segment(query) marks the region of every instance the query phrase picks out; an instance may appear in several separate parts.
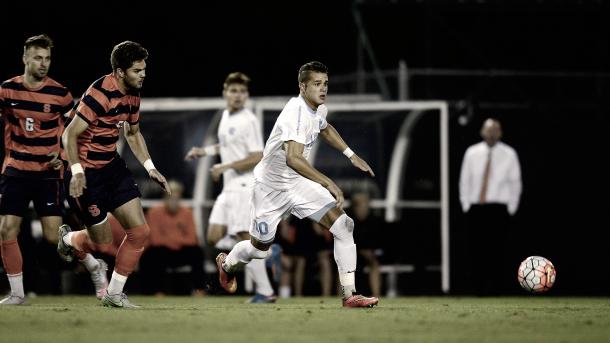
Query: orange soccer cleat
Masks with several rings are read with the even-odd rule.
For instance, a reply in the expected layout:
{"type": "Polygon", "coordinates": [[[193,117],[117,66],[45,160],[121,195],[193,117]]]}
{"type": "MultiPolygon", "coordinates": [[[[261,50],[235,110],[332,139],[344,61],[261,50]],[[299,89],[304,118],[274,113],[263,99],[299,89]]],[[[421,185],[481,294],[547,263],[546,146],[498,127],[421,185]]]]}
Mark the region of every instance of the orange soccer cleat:
{"type": "Polygon", "coordinates": [[[226,292],[231,293],[235,293],[237,289],[237,284],[236,279],[234,275],[226,272],[222,266],[227,256],[225,253],[219,253],[216,258],[216,261],[219,274],[219,282],[221,286],[226,292]]]}

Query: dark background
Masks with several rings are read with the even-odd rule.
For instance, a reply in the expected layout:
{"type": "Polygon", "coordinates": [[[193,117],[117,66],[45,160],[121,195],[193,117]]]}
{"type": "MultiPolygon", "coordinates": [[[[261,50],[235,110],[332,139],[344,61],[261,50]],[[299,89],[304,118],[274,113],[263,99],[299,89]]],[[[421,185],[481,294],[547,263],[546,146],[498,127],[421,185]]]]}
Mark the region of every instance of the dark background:
{"type": "MultiPolygon", "coordinates": [[[[330,93],[354,92],[355,83],[345,82],[334,85],[332,77],[354,73],[358,65],[358,33],[352,10],[356,5],[380,69],[395,69],[402,58],[411,70],[410,99],[444,99],[450,102],[450,163],[452,246],[456,260],[460,260],[462,214],[458,203],[457,182],[462,155],[467,146],[479,140],[478,131],[483,120],[490,116],[498,117],[504,125],[505,141],[519,152],[522,168],[524,189],[520,210],[515,219],[511,240],[517,256],[542,255],[552,260],[559,271],[556,292],[567,294],[608,294],[610,251],[608,244],[608,130],[609,55],[610,9],[605,1],[448,1],[366,1],[356,4],[350,1],[249,1],[205,2],[197,4],[174,1],[152,6],[147,2],[102,2],[58,4],[3,4],[0,19],[3,29],[0,57],[0,78],[7,79],[24,71],[21,61],[23,41],[29,36],[45,32],[55,40],[51,76],[71,89],[78,97],[93,80],[110,71],[109,56],[113,45],[127,39],[141,42],[150,52],[143,97],[220,96],[221,82],[228,73],[239,69],[252,77],[251,94],[256,95],[288,95],[297,93],[297,69],[303,63],[315,59],[328,64],[331,80],[330,93]],[[461,71],[452,75],[431,72],[448,70],[461,71]]],[[[415,250],[416,232],[413,236],[397,235],[415,250]]],[[[379,92],[377,85],[369,79],[365,92],[379,92]]],[[[390,100],[398,97],[394,81],[390,80],[390,100]]],[[[371,70],[370,58],[364,58],[365,69],[371,70]]],[[[451,278],[459,279],[459,267],[451,278]]]]}

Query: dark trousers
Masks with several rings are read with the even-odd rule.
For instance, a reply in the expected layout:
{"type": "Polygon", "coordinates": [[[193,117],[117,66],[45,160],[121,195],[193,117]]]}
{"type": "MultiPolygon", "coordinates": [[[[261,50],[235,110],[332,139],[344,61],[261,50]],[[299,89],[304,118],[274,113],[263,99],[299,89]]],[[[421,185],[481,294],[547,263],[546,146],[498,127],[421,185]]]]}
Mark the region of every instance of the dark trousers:
{"type": "Polygon", "coordinates": [[[140,261],[140,269],[143,281],[144,293],[149,294],[153,294],[158,292],[171,293],[171,289],[170,285],[178,279],[170,280],[172,276],[168,274],[168,269],[187,265],[191,267],[190,276],[190,289],[204,289],[203,251],[199,246],[190,246],[184,247],[179,250],[171,250],[165,247],[148,247],[145,251],[140,261]]]}
{"type": "Polygon", "coordinates": [[[468,264],[467,269],[469,277],[470,288],[476,295],[497,295],[507,293],[511,286],[517,285],[516,276],[517,268],[512,268],[508,252],[509,247],[509,227],[510,217],[505,204],[485,204],[483,205],[472,205],[467,214],[467,232],[468,264]]]}

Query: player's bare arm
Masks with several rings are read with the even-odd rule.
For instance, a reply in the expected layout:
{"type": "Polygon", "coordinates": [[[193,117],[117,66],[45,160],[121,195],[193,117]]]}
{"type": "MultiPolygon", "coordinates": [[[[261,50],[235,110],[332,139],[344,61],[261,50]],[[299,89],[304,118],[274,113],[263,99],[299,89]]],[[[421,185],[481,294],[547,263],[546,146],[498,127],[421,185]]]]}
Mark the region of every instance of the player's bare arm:
{"type": "Polygon", "coordinates": [[[73,170],[69,188],[69,192],[70,196],[77,198],[83,194],[83,189],[86,188],[86,179],[80,163],[77,145],[77,138],[88,128],[89,124],[84,120],[80,116],[76,115],[67,127],[62,135],[62,142],[67,155],[68,160],[71,166],[76,166],[80,167],[81,172],[76,172],[73,170]]]}
{"type": "Polygon", "coordinates": [[[320,184],[324,187],[328,189],[330,193],[334,196],[337,202],[337,208],[342,208],[344,200],[343,192],[340,189],[332,180],[310,165],[308,161],[303,157],[304,145],[294,141],[288,141],[284,143],[283,147],[286,153],[286,159],[287,165],[303,176],[311,180],[320,184]]]}
{"type": "MultiPolygon", "coordinates": [[[[141,133],[139,128],[139,124],[130,125],[126,122],[124,134],[129,145],[132,151],[140,163],[144,165],[145,161],[150,160],[150,158],[144,138],[141,133]]],[[[163,189],[169,194],[171,194],[171,191],[165,177],[156,169],[149,169],[149,176],[155,181],[160,184],[163,189]]]]}
{"type": "Polygon", "coordinates": [[[216,144],[204,147],[192,147],[186,155],[185,158],[186,161],[190,161],[199,158],[211,155],[215,155],[219,153],[219,145],[217,144],[216,144]]]}
{"type": "Polygon", "coordinates": [[[263,151],[257,152],[251,152],[246,158],[229,163],[219,164],[215,164],[210,170],[212,177],[214,181],[218,181],[223,172],[229,169],[233,169],[237,171],[242,172],[251,170],[259,163],[263,156],[263,151]]]}
{"type": "MultiPolygon", "coordinates": [[[[329,123],[326,128],[320,131],[320,137],[328,144],[334,148],[338,150],[343,152],[348,146],[334,127],[329,123]]],[[[362,171],[367,172],[374,178],[375,175],[368,163],[354,153],[350,158],[349,158],[353,165],[362,171]]]]}

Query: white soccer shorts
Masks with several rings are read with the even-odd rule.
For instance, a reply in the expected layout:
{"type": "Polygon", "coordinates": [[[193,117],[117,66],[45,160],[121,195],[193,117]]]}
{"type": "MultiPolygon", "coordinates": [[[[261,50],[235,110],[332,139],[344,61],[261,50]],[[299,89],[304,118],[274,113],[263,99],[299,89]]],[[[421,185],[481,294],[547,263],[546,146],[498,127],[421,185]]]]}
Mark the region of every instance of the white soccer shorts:
{"type": "Polygon", "coordinates": [[[317,222],[332,208],[336,206],[336,200],[327,189],[315,182],[305,178],[301,178],[291,189],[282,191],[273,189],[261,183],[255,183],[253,196],[251,217],[255,219],[250,229],[250,235],[262,243],[271,243],[274,239],[277,227],[282,217],[285,213],[291,213],[300,219],[307,217],[317,222]]]}
{"type": "Polygon", "coordinates": [[[250,211],[250,204],[252,196],[252,188],[246,188],[243,190],[239,190],[223,191],[218,197],[212,209],[209,219],[209,224],[216,224],[226,226],[228,235],[235,235],[240,232],[248,232],[251,226],[250,211]]]}

